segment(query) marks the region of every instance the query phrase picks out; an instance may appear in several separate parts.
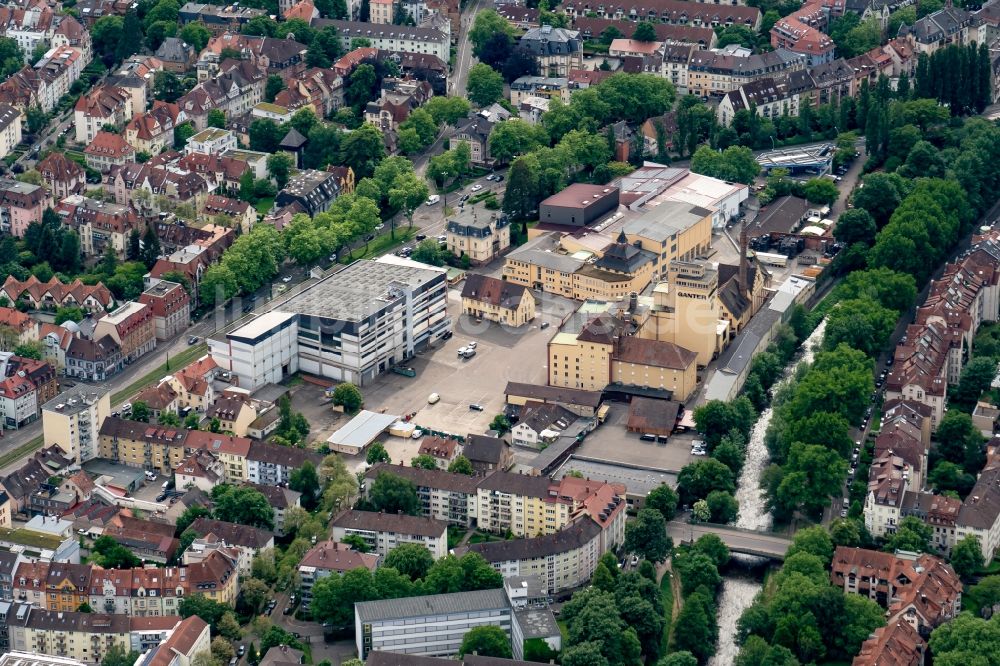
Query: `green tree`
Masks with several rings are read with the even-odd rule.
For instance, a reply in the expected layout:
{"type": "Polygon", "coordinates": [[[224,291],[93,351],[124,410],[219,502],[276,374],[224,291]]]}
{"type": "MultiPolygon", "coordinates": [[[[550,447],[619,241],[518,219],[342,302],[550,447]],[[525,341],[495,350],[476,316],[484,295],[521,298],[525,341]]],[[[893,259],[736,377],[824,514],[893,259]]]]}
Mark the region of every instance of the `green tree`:
{"type": "Polygon", "coordinates": [[[359,388],[350,382],[345,382],[338,385],[334,390],[332,400],[334,405],[344,407],[345,411],[352,414],[357,412],[363,405],[363,397],[359,388]]]}
{"type": "Polygon", "coordinates": [[[359,180],[371,175],[378,163],[385,156],[385,147],[382,134],[375,126],[369,123],[365,123],[345,136],[341,143],[341,159],[346,166],[350,166],[355,171],[355,177],[359,180]]]}
{"type": "Polygon", "coordinates": [[[982,577],[977,584],[966,588],[962,600],[963,609],[982,616],[991,615],[993,607],[1000,602],[1000,576],[996,575],[982,577]]]}
{"type": "Polygon", "coordinates": [[[981,545],[977,536],[970,534],[958,541],[951,551],[950,563],[957,573],[964,579],[971,579],[974,574],[982,569],[985,564],[981,545]]]}
{"type": "Polygon", "coordinates": [[[391,460],[389,455],[384,446],[381,442],[376,442],[370,446],[366,456],[366,460],[367,464],[372,465],[381,462],[390,462],[391,460]]]}
{"type": "Polygon", "coordinates": [[[750,149],[742,146],[730,146],[721,152],[717,152],[708,146],[702,146],[693,154],[691,162],[691,170],[697,173],[721,179],[750,184],[759,172],[760,168],[750,149]]]}
{"type": "Polygon", "coordinates": [[[975,357],[966,365],[961,374],[959,384],[950,397],[950,401],[966,411],[971,411],[984,392],[988,390],[996,373],[998,359],[993,357],[975,357]]]}
{"type": "Polygon", "coordinates": [[[492,36],[498,33],[506,35],[510,38],[516,38],[518,34],[517,30],[504,18],[492,9],[484,9],[476,12],[474,23],[468,34],[469,39],[473,47],[473,52],[476,57],[482,59],[484,54],[484,49],[492,36]]]}
{"type": "Polygon", "coordinates": [[[756,35],[749,27],[738,24],[734,24],[724,27],[719,31],[717,41],[717,47],[720,48],[732,44],[737,44],[749,48],[754,48],[756,44],[756,35]]]}
{"type": "Polygon", "coordinates": [[[110,569],[129,569],[142,566],[142,561],[129,550],[109,536],[101,536],[92,544],[91,551],[93,560],[101,566],[110,569]]]}
{"type": "Polygon", "coordinates": [[[55,314],[55,323],[58,325],[68,321],[81,322],[84,317],[84,313],[81,308],[73,306],[73,307],[58,307],[55,314]]]}
{"type": "Polygon", "coordinates": [[[226,484],[214,486],[211,494],[215,503],[214,514],[216,519],[270,530],[274,528],[273,510],[264,495],[252,487],[246,486],[237,487],[226,484]]]}
{"type": "Polygon", "coordinates": [[[698,591],[688,595],[682,608],[677,617],[674,628],[675,636],[675,648],[680,651],[687,652],[694,655],[702,664],[715,653],[718,633],[718,628],[715,622],[715,614],[712,599],[698,591]]]}
{"type": "Polygon", "coordinates": [[[404,543],[390,550],[384,561],[383,566],[390,567],[414,581],[424,578],[435,560],[426,547],[420,544],[412,543],[404,543]]]}
{"type": "Polygon", "coordinates": [[[907,516],[900,521],[895,532],[887,539],[884,550],[891,552],[898,550],[904,550],[914,552],[930,552],[930,545],[933,534],[932,528],[924,523],[921,519],[914,516],[907,516]]]}
{"type": "Polygon", "coordinates": [[[44,352],[44,348],[41,342],[37,341],[29,341],[16,345],[13,349],[13,353],[17,356],[37,360],[42,360],[44,352]]]}
{"type": "Polygon", "coordinates": [[[953,620],[941,625],[931,633],[929,644],[934,657],[935,666],[987,666],[995,661],[996,656],[1000,654],[1000,614],[996,614],[989,620],[983,620],[966,613],[961,613],[953,620]]]}
{"type": "Polygon", "coordinates": [[[806,553],[821,558],[825,566],[829,566],[832,560],[834,549],[834,544],[828,532],[820,525],[800,530],[794,535],[792,544],[786,553],[786,558],[799,553],[806,553]]]}
{"type": "Polygon", "coordinates": [[[478,63],[470,69],[468,76],[467,91],[469,99],[479,107],[487,107],[502,98],[504,85],[502,76],[485,63],[478,63]]]}
{"type": "Polygon", "coordinates": [[[199,298],[203,306],[214,307],[227,301],[238,292],[238,286],[236,278],[232,271],[225,264],[217,263],[208,267],[205,272],[199,285],[199,298]]]}
{"type": "Polygon", "coordinates": [[[319,499],[321,487],[317,471],[315,465],[310,461],[305,461],[302,466],[292,471],[289,478],[289,488],[297,492],[301,493],[303,506],[309,510],[314,508],[319,499]]]}
{"type": "Polygon", "coordinates": [[[548,138],[543,128],[539,125],[534,125],[520,119],[512,119],[498,123],[490,134],[489,139],[490,155],[499,162],[503,164],[509,163],[516,157],[530,152],[548,143],[548,138]]]}
{"type": "Polygon", "coordinates": [[[458,121],[468,115],[470,108],[468,101],[463,98],[450,96],[435,96],[426,102],[423,107],[432,117],[435,123],[439,125],[450,125],[454,126],[458,121]]]}
{"type": "Polygon", "coordinates": [[[710,521],[714,523],[725,524],[736,521],[739,509],[739,504],[733,495],[728,492],[719,490],[710,492],[706,498],[711,515],[710,521]]]}
{"type": "Polygon", "coordinates": [[[194,594],[183,598],[180,602],[178,608],[178,614],[183,618],[190,617],[196,615],[209,624],[212,628],[215,631],[223,615],[231,610],[228,605],[211,600],[201,594],[194,594]]]}
{"type": "Polygon", "coordinates": [[[368,498],[376,510],[392,513],[401,512],[408,515],[420,515],[421,506],[414,484],[410,481],[386,472],[379,472],[368,493],[368,498]]]}
{"type": "Polygon", "coordinates": [[[267,167],[269,175],[274,179],[279,189],[284,188],[289,179],[291,171],[295,164],[295,160],[293,156],[286,152],[277,152],[268,156],[267,161],[267,167]]]}
{"type": "MultiPolygon", "coordinates": [[[[118,46],[122,42],[124,21],[121,16],[110,15],[99,18],[90,28],[92,44],[95,54],[100,55],[107,65],[113,63],[118,46]]],[[[20,68],[23,61],[23,55],[20,55],[20,50],[15,41],[11,40],[17,49],[20,59],[17,66],[13,71],[9,71],[9,57],[3,47],[3,42],[0,42],[0,57],[3,57],[3,75],[7,76],[20,68]]]]}
{"type": "Polygon", "coordinates": [[[523,156],[514,160],[508,172],[508,183],[503,199],[502,210],[516,220],[528,219],[532,211],[535,211],[540,200],[539,181],[539,167],[537,159],[532,156],[523,156]]]}
{"type": "Polygon", "coordinates": [[[645,507],[659,511],[666,521],[672,520],[676,513],[678,501],[678,495],[668,484],[662,484],[649,492],[646,498],[645,507]]]}
{"type": "Polygon", "coordinates": [[[127,651],[119,645],[116,644],[109,647],[101,661],[101,666],[132,666],[139,657],[139,653],[135,651],[127,651]]]}
{"type": "Polygon", "coordinates": [[[133,403],[130,418],[135,421],[148,422],[151,415],[151,412],[146,402],[137,400],[133,403]]]}
{"type": "Polygon", "coordinates": [[[463,455],[459,455],[451,462],[447,469],[448,472],[472,476],[474,472],[472,465],[468,458],[463,455]]]}
{"type": "Polygon", "coordinates": [[[830,536],[834,545],[841,546],[858,547],[861,543],[861,532],[858,521],[850,518],[837,518],[831,523],[830,530],[830,536]]]}
{"type": "Polygon", "coordinates": [[[842,344],[862,351],[869,356],[874,357],[884,350],[895,327],[898,312],[884,307],[875,301],[864,299],[846,300],[839,303],[829,312],[823,345],[827,349],[833,349],[842,344]]]}
{"type": "Polygon", "coordinates": [[[627,552],[635,553],[646,559],[656,562],[665,560],[673,546],[671,539],[666,534],[666,525],[662,514],[655,509],[643,508],[638,513],[636,518],[626,523],[624,547],[627,552]]]}
{"type": "Polygon", "coordinates": [[[637,24],[632,36],[632,39],[640,42],[653,42],[657,40],[657,37],[654,25],[651,22],[643,21],[637,24]]]}
{"type": "Polygon", "coordinates": [[[686,596],[690,595],[703,586],[713,594],[721,583],[722,579],[712,557],[702,552],[692,549],[676,553],[673,559],[674,568],[680,577],[683,591],[686,596]]]}
{"type": "Polygon", "coordinates": [[[744,396],[730,402],[718,400],[712,400],[694,409],[694,418],[699,432],[703,433],[708,446],[713,447],[720,443],[723,437],[727,435],[734,429],[746,438],[756,419],[756,414],[751,403],[744,396]]]}
{"type": "Polygon", "coordinates": [[[264,95],[266,101],[273,103],[278,93],[286,89],[285,83],[281,76],[275,74],[271,74],[266,78],[264,95]]]}
{"type": "Polygon", "coordinates": [[[860,243],[870,246],[874,243],[876,232],[876,224],[874,219],[867,210],[860,208],[854,208],[841,213],[834,227],[834,236],[839,242],[849,245],[860,243]]]}
{"type": "Polygon", "coordinates": [[[439,469],[436,459],[427,454],[419,454],[411,459],[410,464],[411,467],[422,469],[433,470],[439,469]]]}
{"type": "Polygon", "coordinates": [[[696,500],[704,498],[714,490],[721,490],[732,493],[735,489],[735,484],[732,470],[722,463],[712,457],[689,464],[682,468],[678,476],[678,489],[681,501],[686,504],[693,504],[696,500]]]}
{"type": "Polygon", "coordinates": [[[220,109],[213,109],[209,111],[207,118],[207,126],[222,129],[226,129],[226,115],[224,111],[220,109]]]}
{"type": "Polygon", "coordinates": [[[487,657],[512,658],[512,652],[509,639],[506,633],[498,626],[487,625],[473,628],[464,635],[459,651],[460,657],[472,653],[487,657]]]}
{"type": "Polygon", "coordinates": [[[831,205],[839,198],[839,190],[834,182],[827,178],[813,178],[804,183],[802,187],[803,196],[809,201],[815,204],[824,205],[831,205]]]}
{"type": "Polygon", "coordinates": [[[168,71],[162,70],[156,72],[154,76],[153,90],[154,98],[168,102],[174,102],[186,92],[185,86],[179,77],[175,74],[168,71]]]}

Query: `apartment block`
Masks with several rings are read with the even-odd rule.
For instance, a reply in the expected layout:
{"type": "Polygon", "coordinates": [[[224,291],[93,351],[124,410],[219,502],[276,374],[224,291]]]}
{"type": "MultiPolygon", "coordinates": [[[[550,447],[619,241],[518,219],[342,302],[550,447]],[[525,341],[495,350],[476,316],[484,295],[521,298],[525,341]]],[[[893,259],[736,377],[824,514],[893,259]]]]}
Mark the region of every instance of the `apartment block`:
{"type": "Polygon", "coordinates": [[[190,311],[190,298],[187,292],[181,284],[163,280],[159,280],[150,286],[140,295],[139,302],[145,304],[151,308],[154,320],[155,336],[157,340],[166,340],[176,336],[186,329],[191,324],[190,311]]]}
{"type": "Polygon", "coordinates": [[[476,524],[478,478],[452,473],[441,470],[432,470],[382,463],[372,467],[366,472],[362,492],[366,494],[374,481],[380,473],[387,473],[407,479],[415,485],[422,507],[422,515],[455,525],[470,527],[476,524]]]}
{"type": "Polygon", "coordinates": [[[448,554],[447,523],[433,518],[390,513],[348,510],[331,521],[333,540],[342,542],[345,537],[353,535],[361,537],[374,553],[384,556],[400,544],[413,543],[426,547],[436,560],[448,554]]]}
{"type": "Polygon", "coordinates": [[[381,559],[379,555],[354,551],[348,546],[331,539],[317,543],[300,560],[298,568],[303,609],[308,610],[312,597],[312,589],[316,582],[330,575],[341,575],[348,571],[362,567],[372,571],[376,569],[381,559]]]}
{"type": "Polygon", "coordinates": [[[42,405],[42,423],[45,446],[57,446],[77,465],[98,456],[99,433],[103,422],[111,413],[110,392],[107,388],[83,386],[78,386],[70,389],[42,405]]]}

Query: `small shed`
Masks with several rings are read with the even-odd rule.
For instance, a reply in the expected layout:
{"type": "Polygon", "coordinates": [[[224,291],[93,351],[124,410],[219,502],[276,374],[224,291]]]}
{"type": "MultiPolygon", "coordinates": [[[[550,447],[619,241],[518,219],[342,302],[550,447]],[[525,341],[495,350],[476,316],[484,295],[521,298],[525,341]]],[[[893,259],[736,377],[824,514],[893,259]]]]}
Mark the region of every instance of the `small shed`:
{"type": "Polygon", "coordinates": [[[671,435],[675,427],[680,406],[677,402],[666,400],[636,396],[631,399],[626,426],[628,431],[665,437],[671,435]]]}
{"type": "Polygon", "coordinates": [[[383,414],[366,410],[363,410],[342,427],[333,433],[327,440],[329,447],[333,451],[350,455],[356,455],[360,453],[399,420],[399,415],[383,414]]]}
{"type": "Polygon", "coordinates": [[[301,169],[301,155],[306,143],[309,140],[294,128],[291,128],[279,144],[279,150],[286,151],[294,155],[296,161],[295,166],[301,169]]]}

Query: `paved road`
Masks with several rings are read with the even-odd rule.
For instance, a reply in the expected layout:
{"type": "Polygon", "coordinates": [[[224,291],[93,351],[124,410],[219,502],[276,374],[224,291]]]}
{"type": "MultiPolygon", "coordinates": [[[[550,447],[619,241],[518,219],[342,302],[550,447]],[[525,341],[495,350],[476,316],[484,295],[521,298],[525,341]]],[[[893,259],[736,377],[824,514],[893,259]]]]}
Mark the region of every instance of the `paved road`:
{"type": "Polygon", "coordinates": [[[783,559],[785,553],[791,542],[790,538],[783,535],[745,531],[718,525],[702,524],[694,524],[675,520],[667,523],[667,534],[677,543],[694,541],[705,534],[715,534],[720,537],[732,551],[757,555],[761,555],[783,559]]]}
{"type": "Polygon", "coordinates": [[[483,7],[487,0],[474,0],[462,14],[461,20],[460,31],[457,48],[455,66],[453,70],[454,78],[451,83],[450,94],[457,97],[465,97],[466,93],[468,74],[473,62],[472,46],[469,37],[469,32],[477,14],[483,7]]]}

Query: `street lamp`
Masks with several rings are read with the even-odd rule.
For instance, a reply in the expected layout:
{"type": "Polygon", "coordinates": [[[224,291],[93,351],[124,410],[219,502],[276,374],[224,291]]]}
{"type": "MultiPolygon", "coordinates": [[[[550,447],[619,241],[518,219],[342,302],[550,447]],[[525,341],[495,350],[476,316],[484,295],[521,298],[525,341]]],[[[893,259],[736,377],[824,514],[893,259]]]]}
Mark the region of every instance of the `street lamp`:
{"type": "MultiPolygon", "coordinates": [[[[443,218],[447,220],[447,215],[446,211],[447,207],[447,190],[443,185],[443,201],[442,210],[443,218]]],[[[442,174],[442,183],[446,182],[450,174],[445,170],[442,174]]]]}

